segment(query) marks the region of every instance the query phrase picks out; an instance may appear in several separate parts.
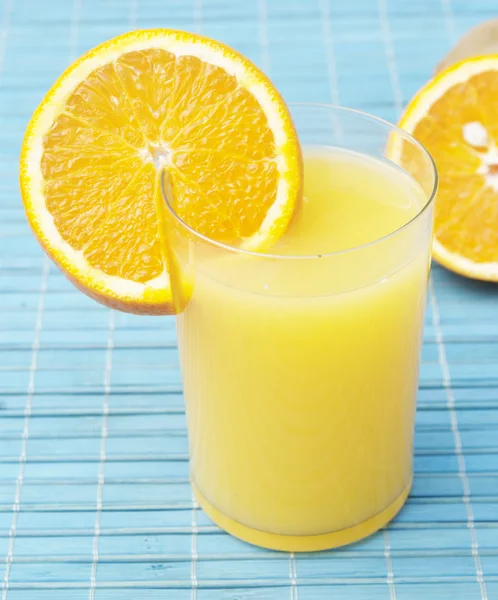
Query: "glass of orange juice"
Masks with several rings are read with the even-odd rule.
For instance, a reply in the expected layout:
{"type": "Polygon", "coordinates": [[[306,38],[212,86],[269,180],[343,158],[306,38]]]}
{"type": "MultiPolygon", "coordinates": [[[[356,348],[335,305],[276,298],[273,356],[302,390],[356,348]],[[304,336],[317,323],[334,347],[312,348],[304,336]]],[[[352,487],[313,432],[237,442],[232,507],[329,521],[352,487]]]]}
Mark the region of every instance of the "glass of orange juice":
{"type": "Polygon", "coordinates": [[[264,547],[293,551],[313,551],[346,544],[367,536],[386,524],[402,508],[412,485],[413,435],[420,355],[430,257],[433,203],[437,182],[436,167],[426,150],[409,135],[380,119],[349,109],[317,105],[296,105],[290,107],[304,151],[304,197],[285,235],[266,254],[254,253],[209,240],[183,223],[166,198],[172,257],[184,282],[173,292],[180,296],[188,286],[188,298],[177,322],[188,426],[192,486],[199,503],[216,524],[239,538],[264,547]]]}

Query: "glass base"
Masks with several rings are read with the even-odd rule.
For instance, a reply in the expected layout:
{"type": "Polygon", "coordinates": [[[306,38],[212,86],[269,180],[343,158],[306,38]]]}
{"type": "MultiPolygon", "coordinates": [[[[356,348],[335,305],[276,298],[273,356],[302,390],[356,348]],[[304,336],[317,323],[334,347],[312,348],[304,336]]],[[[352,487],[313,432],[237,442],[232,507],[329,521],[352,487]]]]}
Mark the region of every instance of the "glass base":
{"type": "Polygon", "coordinates": [[[232,535],[244,541],[254,545],[274,550],[296,552],[307,552],[325,550],[353,543],[374,533],[393,519],[403,506],[409,494],[412,483],[411,481],[394,502],[381,512],[367,520],[352,527],[334,532],[316,535],[302,536],[273,534],[248,527],[226,516],[207,501],[192,482],[194,494],[200,506],[215,524],[232,535]]]}

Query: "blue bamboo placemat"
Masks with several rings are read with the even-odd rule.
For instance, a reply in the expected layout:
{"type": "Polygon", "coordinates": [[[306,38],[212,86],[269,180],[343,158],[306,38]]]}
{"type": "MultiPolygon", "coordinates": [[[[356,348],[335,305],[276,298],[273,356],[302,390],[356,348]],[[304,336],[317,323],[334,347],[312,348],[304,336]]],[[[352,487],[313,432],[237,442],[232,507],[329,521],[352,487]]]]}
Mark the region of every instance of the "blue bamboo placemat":
{"type": "Polygon", "coordinates": [[[192,502],[188,480],[187,444],[173,320],[134,317],[111,312],[78,293],[42,255],[25,222],[18,191],[18,154],[26,121],[48,87],[71,60],[99,42],[132,28],[163,26],[198,31],[234,46],[266,70],[288,101],[335,102],[365,110],[392,121],[458,36],[473,24],[498,15],[496,0],[258,0],[1,0],[0,11],[0,557],[1,600],[208,600],[443,599],[498,600],[498,287],[463,280],[436,267],[433,271],[426,323],[416,436],[414,489],[405,509],[388,529],[352,547],[316,555],[288,555],[256,549],[221,533],[192,502]]]}

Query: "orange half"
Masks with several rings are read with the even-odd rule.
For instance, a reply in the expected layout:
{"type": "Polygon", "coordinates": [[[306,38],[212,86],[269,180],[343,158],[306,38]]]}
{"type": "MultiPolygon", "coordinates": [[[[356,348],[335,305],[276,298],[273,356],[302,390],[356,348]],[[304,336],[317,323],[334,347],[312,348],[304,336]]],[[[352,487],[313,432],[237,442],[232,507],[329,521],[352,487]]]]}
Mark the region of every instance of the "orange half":
{"type": "Polygon", "coordinates": [[[496,99],[498,95],[498,55],[467,59],[443,71],[418,92],[407,107],[400,121],[400,127],[409,132],[427,148],[435,160],[439,175],[439,189],[435,203],[434,258],[449,269],[469,277],[485,280],[498,281],[498,114],[496,110],[496,99]]]}
{"type": "Polygon", "coordinates": [[[79,288],[95,299],[111,307],[135,313],[162,314],[174,312],[170,283],[163,201],[159,189],[159,173],[165,168],[175,193],[175,207],[180,217],[195,230],[216,240],[259,251],[271,246],[285,232],[301,192],[302,159],[297,136],[285,103],[268,79],[246,58],[218,42],[189,33],[161,29],[129,32],[94,48],[69,67],[50,90],[34,114],[27,129],[21,154],[21,191],[30,225],[47,253],[79,288]]]}

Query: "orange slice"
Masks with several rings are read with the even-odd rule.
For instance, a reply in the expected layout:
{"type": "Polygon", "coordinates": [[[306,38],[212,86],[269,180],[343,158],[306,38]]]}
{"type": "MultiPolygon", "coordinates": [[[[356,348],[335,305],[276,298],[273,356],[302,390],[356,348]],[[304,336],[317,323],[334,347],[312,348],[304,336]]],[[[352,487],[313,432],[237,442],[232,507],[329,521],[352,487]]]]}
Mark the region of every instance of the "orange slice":
{"type": "Polygon", "coordinates": [[[103,304],[125,311],[147,314],[164,314],[174,312],[169,276],[168,249],[164,226],[165,208],[159,189],[159,174],[164,168],[175,192],[175,206],[180,216],[194,229],[214,239],[258,251],[271,246],[288,226],[301,191],[302,160],[296,133],[284,102],[269,80],[247,59],[220,43],[189,33],[160,29],[128,32],[95,48],[71,65],[49,91],[29,123],[21,153],[21,191],[30,225],[47,253],[80,289],[103,304]]]}
{"type": "Polygon", "coordinates": [[[438,75],[416,94],[408,106],[400,122],[400,127],[409,132],[427,148],[434,158],[439,174],[439,189],[435,205],[435,225],[433,251],[434,258],[449,269],[469,277],[485,280],[498,281],[498,114],[496,110],[496,99],[498,95],[498,55],[472,58],[458,63],[438,75]]]}

